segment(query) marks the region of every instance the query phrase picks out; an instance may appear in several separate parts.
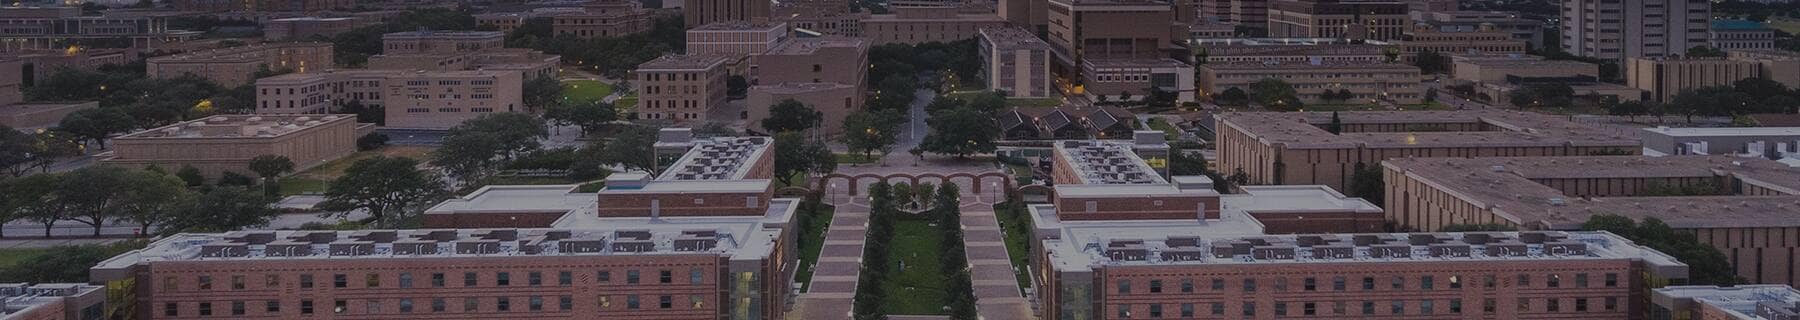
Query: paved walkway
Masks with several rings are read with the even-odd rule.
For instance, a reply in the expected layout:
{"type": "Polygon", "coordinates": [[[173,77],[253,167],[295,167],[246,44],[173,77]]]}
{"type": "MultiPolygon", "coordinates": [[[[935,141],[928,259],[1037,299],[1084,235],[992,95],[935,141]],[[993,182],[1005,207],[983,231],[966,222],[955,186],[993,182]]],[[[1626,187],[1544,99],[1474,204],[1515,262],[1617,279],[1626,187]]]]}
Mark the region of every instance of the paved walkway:
{"type": "Polygon", "coordinates": [[[799,295],[795,309],[789,313],[788,319],[825,320],[849,319],[853,306],[852,300],[856,289],[869,216],[869,207],[849,203],[837,207],[825,238],[821,252],[806,293],[799,295]]]}
{"type": "Polygon", "coordinates": [[[971,267],[972,284],[977,298],[977,311],[983,320],[1035,319],[1029,303],[1021,294],[1005,244],[1001,228],[991,207],[984,205],[964,207],[961,219],[964,231],[964,244],[971,267]]]}

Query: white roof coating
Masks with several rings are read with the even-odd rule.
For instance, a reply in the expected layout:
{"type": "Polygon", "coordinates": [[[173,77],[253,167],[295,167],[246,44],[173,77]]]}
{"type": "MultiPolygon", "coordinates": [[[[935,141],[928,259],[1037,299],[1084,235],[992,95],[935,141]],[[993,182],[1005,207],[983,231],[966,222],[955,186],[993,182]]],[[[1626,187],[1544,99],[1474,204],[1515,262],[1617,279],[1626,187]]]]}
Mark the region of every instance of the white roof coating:
{"type": "Polygon", "coordinates": [[[772,140],[765,137],[718,137],[714,138],[693,140],[694,146],[656,178],[660,181],[685,180],[742,180],[753,168],[753,162],[772,146],[772,140]]]}
{"type": "Polygon", "coordinates": [[[1655,300],[1660,304],[1664,298],[1684,299],[1691,300],[1696,303],[1715,307],[1726,312],[1735,319],[1748,320],[1769,320],[1776,319],[1759,314],[1759,306],[1763,307],[1764,312],[1785,312],[1790,315],[1800,310],[1800,291],[1786,285],[1762,284],[1764,285],[1741,285],[1730,287],[1702,286],[1672,286],[1654,289],[1655,300]]]}
{"type": "Polygon", "coordinates": [[[1645,132],[1653,134],[1672,136],[1695,137],[1736,136],[1800,136],[1800,127],[1733,127],[1711,128],[1680,128],[1659,127],[1655,128],[1643,128],[1645,132]]]}
{"type": "Polygon", "coordinates": [[[587,199],[585,203],[574,203],[570,212],[547,228],[368,230],[344,231],[237,231],[225,233],[186,233],[165,237],[144,248],[116,256],[97,265],[95,269],[115,269],[143,263],[179,261],[282,259],[344,259],[433,258],[500,256],[564,256],[686,254],[714,254],[726,256],[733,260],[759,260],[769,256],[782,232],[791,222],[798,198],[771,199],[768,213],[762,216],[656,218],[652,217],[599,218],[594,210],[597,199],[589,194],[570,193],[563,185],[490,190],[457,205],[470,210],[577,196],[587,199]]]}
{"type": "Polygon", "coordinates": [[[447,200],[438,204],[427,210],[426,214],[480,213],[487,212],[524,212],[569,211],[594,205],[597,197],[592,193],[575,193],[579,185],[494,185],[484,187],[460,198],[447,200]]]}
{"type": "Polygon", "coordinates": [[[1295,235],[1263,235],[1264,226],[1249,214],[1260,211],[1302,212],[1313,210],[1381,210],[1363,199],[1346,197],[1328,188],[1319,186],[1245,186],[1246,193],[1221,196],[1220,218],[1213,220],[1138,220],[1060,221],[1053,205],[1034,205],[1028,207],[1049,262],[1056,271],[1086,271],[1101,266],[1130,265],[1359,262],[1429,261],[1465,259],[1471,260],[1566,259],[1592,258],[1597,259],[1633,258],[1646,260],[1661,266],[1684,266],[1669,256],[1633,244],[1609,233],[1574,233],[1546,232],[1544,237],[1526,236],[1534,240],[1522,240],[1519,233],[1484,233],[1495,241],[1463,241],[1464,234],[1443,233],[1429,234],[1436,239],[1419,245],[1409,245],[1413,234],[1364,234],[1316,235],[1311,237],[1328,240],[1302,239],[1295,235]],[[1359,242],[1369,239],[1385,239],[1352,246],[1352,238],[1359,242]],[[1233,242],[1242,247],[1233,252],[1233,242]]]}
{"type": "Polygon", "coordinates": [[[1069,165],[1074,169],[1082,184],[1169,184],[1164,178],[1133,151],[1134,144],[1130,142],[1098,140],[1067,140],[1054,142],[1054,151],[1069,161],[1069,165]]]}

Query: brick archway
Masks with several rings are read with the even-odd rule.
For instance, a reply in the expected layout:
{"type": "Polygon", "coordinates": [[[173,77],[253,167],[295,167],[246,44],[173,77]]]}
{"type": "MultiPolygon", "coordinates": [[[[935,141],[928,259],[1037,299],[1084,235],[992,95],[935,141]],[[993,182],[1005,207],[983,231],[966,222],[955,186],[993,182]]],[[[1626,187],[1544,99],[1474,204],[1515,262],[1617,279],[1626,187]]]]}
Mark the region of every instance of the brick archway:
{"type": "Polygon", "coordinates": [[[1013,184],[1012,176],[1004,173],[996,172],[978,174],[964,173],[954,173],[947,175],[942,175],[934,173],[928,173],[916,175],[904,173],[897,173],[881,175],[867,173],[854,175],[850,175],[834,173],[817,180],[817,185],[813,186],[815,190],[827,190],[827,186],[833,181],[840,180],[848,182],[848,195],[854,196],[859,195],[861,182],[866,179],[872,179],[878,181],[888,181],[894,179],[903,179],[910,184],[917,185],[922,178],[938,178],[941,183],[950,183],[959,177],[969,179],[973,192],[978,194],[984,191],[981,182],[990,179],[1001,179],[998,185],[1010,188],[1013,184]]]}

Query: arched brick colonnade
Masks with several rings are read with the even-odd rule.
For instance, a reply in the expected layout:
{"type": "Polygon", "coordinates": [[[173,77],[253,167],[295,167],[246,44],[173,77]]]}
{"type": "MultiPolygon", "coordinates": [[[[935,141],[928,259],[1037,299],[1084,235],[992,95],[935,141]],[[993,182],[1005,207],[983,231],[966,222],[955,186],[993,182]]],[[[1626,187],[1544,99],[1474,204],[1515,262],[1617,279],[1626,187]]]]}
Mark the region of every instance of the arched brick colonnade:
{"type": "Polygon", "coordinates": [[[848,194],[854,196],[860,194],[860,187],[865,180],[882,181],[891,181],[898,179],[913,185],[918,185],[923,179],[937,179],[939,184],[953,182],[959,179],[966,179],[973,188],[972,192],[978,194],[982,192],[984,188],[981,182],[990,179],[1000,179],[1002,186],[1009,187],[1013,185],[1012,176],[998,171],[978,174],[966,173],[954,173],[946,175],[934,173],[927,173],[915,175],[904,173],[897,173],[882,175],[868,173],[852,175],[834,173],[817,180],[813,190],[825,190],[834,181],[842,181],[847,182],[848,194]]]}

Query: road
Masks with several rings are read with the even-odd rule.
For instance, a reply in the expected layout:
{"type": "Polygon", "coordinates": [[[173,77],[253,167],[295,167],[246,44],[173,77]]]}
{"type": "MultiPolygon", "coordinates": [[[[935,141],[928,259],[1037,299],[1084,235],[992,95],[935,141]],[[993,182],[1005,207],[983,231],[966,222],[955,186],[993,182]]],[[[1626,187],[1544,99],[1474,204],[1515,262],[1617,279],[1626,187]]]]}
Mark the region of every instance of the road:
{"type": "Polygon", "coordinates": [[[908,114],[909,122],[906,129],[907,135],[898,141],[894,149],[903,152],[917,146],[929,132],[929,128],[926,121],[930,115],[926,112],[926,106],[933,102],[936,97],[935,92],[930,90],[918,90],[915,94],[915,100],[913,104],[909,106],[908,114]]]}

